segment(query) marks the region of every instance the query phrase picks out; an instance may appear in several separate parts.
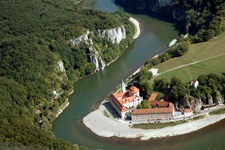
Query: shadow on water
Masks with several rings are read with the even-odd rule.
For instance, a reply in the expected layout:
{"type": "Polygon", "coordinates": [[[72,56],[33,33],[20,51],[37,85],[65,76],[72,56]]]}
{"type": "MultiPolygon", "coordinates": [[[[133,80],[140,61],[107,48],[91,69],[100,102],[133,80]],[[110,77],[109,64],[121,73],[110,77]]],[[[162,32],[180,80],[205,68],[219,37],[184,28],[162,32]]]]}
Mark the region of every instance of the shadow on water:
{"type": "MultiPolygon", "coordinates": [[[[162,21],[170,23],[172,23],[175,30],[179,32],[181,34],[186,34],[185,32],[185,28],[183,27],[182,22],[177,21],[173,19],[174,18],[168,15],[162,15],[158,13],[156,13],[146,9],[138,9],[127,7],[123,7],[123,10],[128,13],[136,15],[146,15],[152,18],[162,21]]],[[[115,2],[114,2],[116,5],[121,7],[120,5],[115,2]]]]}

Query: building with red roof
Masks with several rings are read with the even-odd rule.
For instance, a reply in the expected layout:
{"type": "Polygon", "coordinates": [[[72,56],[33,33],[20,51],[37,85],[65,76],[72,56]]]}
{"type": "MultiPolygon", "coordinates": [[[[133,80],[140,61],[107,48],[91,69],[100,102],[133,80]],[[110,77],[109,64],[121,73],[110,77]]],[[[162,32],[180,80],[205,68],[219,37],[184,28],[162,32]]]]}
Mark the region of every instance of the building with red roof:
{"type": "Polygon", "coordinates": [[[193,85],[196,89],[198,87],[199,83],[199,81],[195,80],[191,80],[189,81],[190,85],[193,85]]]}
{"type": "Polygon", "coordinates": [[[136,109],[131,113],[131,117],[133,122],[144,122],[160,120],[169,120],[174,118],[174,112],[175,112],[174,108],[174,104],[170,102],[168,102],[164,100],[156,101],[155,99],[157,95],[157,93],[152,93],[152,94],[148,100],[151,104],[151,107],[153,108],[145,109],[136,109]]]}
{"type": "Polygon", "coordinates": [[[123,119],[127,117],[125,116],[130,116],[133,109],[136,109],[137,105],[141,103],[143,100],[143,96],[142,98],[139,94],[139,89],[137,87],[133,86],[131,86],[130,89],[124,92],[121,91],[111,94],[110,93],[109,100],[110,103],[117,112],[123,119]]]}
{"type": "Polygon", "coordinates": [[[187,117],[194,115],[193,114],[193,110],[190,108],[185,108],[183,111],[184,116],[187,117]]]}

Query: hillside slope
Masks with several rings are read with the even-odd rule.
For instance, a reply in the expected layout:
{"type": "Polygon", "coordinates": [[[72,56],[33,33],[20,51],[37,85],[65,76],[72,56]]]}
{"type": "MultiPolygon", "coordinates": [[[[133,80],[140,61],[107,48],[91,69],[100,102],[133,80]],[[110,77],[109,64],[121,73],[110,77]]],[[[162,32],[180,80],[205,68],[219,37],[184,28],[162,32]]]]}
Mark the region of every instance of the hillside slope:
{"type": "Polygon", "coordinates": [[[189,0],[115,0],[116,3],[124,7],[128,7],[138,9],[143,9],[148,11],[146,12],[151,12],[158,13],[164,16],[170,17],[177,21],[183,28],[183,32],[191,35],[192,42],[196,43],[209,40],[213,37],[222,33],[225,29],[225,2],[222,0],[193,0],[195,1],[189,0]]]}
{"type": "Polygon", "coordinates": [[[69,94],[73,89],[73,83],[80,78],[96,71],[96,66],[89,56],[91,55],[90,47],[95,47],[95,53],[99,53],[100,57],[107,63],[118,57],[122,53],[126,46],[131,43],[134,32],[134,27],[128,20],[128,16],[120,13],[109,13],[79,8],[74,0],[66,0],[62,1],[52,0],[21,0],[19,1],[0,1],[0,83],[0,99],[1,103],[0,108],[0,143],[18,143],[27,146],[35,147],[37,149],[78,149],[77,147],[56,138],[49,132],[51,125],[59,108],[66,100],[69,94]],[[112,41],[99,35],[99,32],[115,30],[123,27],[126,32],[126,38],[120,40],[120,43],[112,43],[112,41]],[[83,38],[77,46],[70,41],[86,34],[88,31],[92,33],[88,35],[89,42],[94,44],[90,46],[83,38]]]}

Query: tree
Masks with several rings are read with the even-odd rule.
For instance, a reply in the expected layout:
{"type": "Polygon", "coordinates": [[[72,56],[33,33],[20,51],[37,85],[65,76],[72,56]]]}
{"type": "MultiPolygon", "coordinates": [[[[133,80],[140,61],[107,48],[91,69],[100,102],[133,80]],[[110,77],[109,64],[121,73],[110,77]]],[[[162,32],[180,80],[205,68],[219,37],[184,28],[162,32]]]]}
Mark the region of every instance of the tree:
{"type": "Polygon", "coordinates": [[[140,82],[144,80],[150,80],[152,77],[152,72],[147,69],[146,67],[142,67],[140,71],[139,78],[139,82],[140,82]]]}
{"type": "Polygon", "coordinates": [[[145,97],[146,99],[150,97],[149,96],[151,95],[153,89],[152,84],[147,80],[145,80],[141,82],[140,83],[142,95],[144,95],[144,99],[145,97]]]}
{"type": "Polygon", "coordinates": [[[198,80],[200,85],[206,85],[207,83],[208,78],[207,75],[201,74],[203,75],[198,76],[197,80],[198,80]]]}
{"type": "MultiPolygon", "coordinates": [[[[123,13],[108,13],[94,10],[82,9],[73,5],[78,1],[68,0],[63,1],[45,0],[34,0],[28,1],[22,0],[15,3],[12,1],[0,1],[0,29],[0,100],[1,104],[0,109],[0,143],[7,142],[19,143],[26,146],[35,145],[35,149],[79,149],[79,147],[58,139],[53,136],[48,130],[54,118],[59,106],[66,100],[68,93],[72,91],[74,81],[83,76],[94,72],[95,68],[94,64],[90,63],[88,47],[88,44],[85,42],[75,46],[69,41],[84,34],[87,30],[95,32],[97,36],[99,30],[114,28],[123,25],[126,30],[126,39],[122,40],[120,44],[110,44],[106,38],[95,42],[100,46],[99,50],[106,50],[105,54],[109,55],[111,60],[117,57],[123,52],[127,45],[133,41],[134,25],[128,20],[128,16],[123,13]],[[46,128],[38,129],[38,121],[43,118],[43,123],[46,128]],[[60,71],[58,61],[62,61],[65,71],[60,71]],[[53,99],[53,92],[55,89],[60,96],[53,99]],[[42,117],[35,113],[41,111],[42,117]],[[109,48],[101,49],[109,44],[109,48]]],[[[99,53],[103,59],[104,53],[99,53]]],[[[96,41],[93,38],[93,43],[96,41]]]]}
{"type": "Polygon", "coordinates": [[[176,85],[182,84],[182,81],[176,77],[172,77],[170,83],[170,88],[173,88],[173,86],[178,86],[176,85]]]}
{"type": "Polygon", "coordinates": [[[158,78],[154,80],[154,88],[159,89],[166,89],[168,87],[169,83],[167,79],[163,78],[158,78]]]}
{"type": "Polygon", "coordinates": [[[192,88],[191,91],[190,95],[192,95],[194,97],[199,98],[201,94],[199,90],[200,89],[192,88]]]}
{"type": "Polygon", "coordinates": [[[146,109],[151,108],[151,105],[149,101],[148,100],[144,100],[141,102],[142,103],[138,105],[137,108],[138,109],[146,109]]]}
{"type": "Polygon", "coordinates": [[[175,86],[173,86],[172,91],[173,97],[176,99],[180,99],[180,100],[184,98],[186,96],[184,95],[189,95],[189,91],[184,85],[180,84],[179,84],[175,86]]]}

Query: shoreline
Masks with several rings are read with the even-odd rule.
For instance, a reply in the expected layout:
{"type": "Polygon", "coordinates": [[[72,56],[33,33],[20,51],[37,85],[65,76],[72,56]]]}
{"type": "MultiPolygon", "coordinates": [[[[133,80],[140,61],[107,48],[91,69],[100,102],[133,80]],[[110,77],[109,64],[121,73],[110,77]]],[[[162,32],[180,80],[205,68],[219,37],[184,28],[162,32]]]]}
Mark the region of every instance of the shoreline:
{"type": "Polygon", "coordinates": [[[61,109],[59,109],[57,115],[56,113],[56,118],[63,112],[65,108],[69,106],[69,103],[67,98],[67,102],[65,106],[61,109]]]}
{"type": "MultiPolygon", "coordinates": [[[[139,37],[141,32],[139,31],[141,31],[140,28],[139,23],[135,18],[131,17],[129,19],[130,23],[131,21],[134,25],[136,30],[135,29],[136,32],[134,36],[133,35],[133,40],[139,37]]],[[[120,55],[113,60],[107,64],[105,65],[108,66],[117,60],[120,56],[120,55]]]]}
{"type": "Polygon", "coordinates": [[[133,38],[133,39],[137,39],[140,35],[141,31],[140,28],[140,24],[135,18],[131,17],[129,19],[130,23],[131,21],[134,25],[136,30],[135,29],[136,32],[133,38]]]}
{"type": "MultiPolygon", "coordinates": [[[[129,19],[130,23],[131,21],[134,25],[136,30],[135,29],[136,32],[134,36],[133,35],[133,40],[137,39],[140,35],[141,31],[140,26],[140,24],[135,18],[131,17],[129,19]]],[[[132,76],[137,74],[140,70],[142,66],[140,67],[129,76],[128,78],[132,76]]],[[[117,58],[107,64],[106,66],[108,66],[112,63],[117,60],[118,57],[119,59],[119,55],[117,58]]]]}
{"type": "MultiPolygon", "coordinates": [[[[134,18],[130,17],[129,20],[129,21],[133,23],[136,29],[135,31],[136,31],[135,35],[133,36],[133,40],[139,37],[140,35],[140,29],[139,22],[134,18]]],[[[69,106],[69,102],[67,98],[67,103],[66,104],[63,108],[58,110],[58,114],[57,112],[55,119],[56,118],[62,113],[65,108],[69,106]]],[[[117,58],[105,65],[108,66],[119,58],[120,56],[117,57],[117,58]]],[[[70,95],[75,91],[73,91],[68,94],[70,95]]]]}
{"type": "MultiPolygon", "coordinates": [[[[64,103],[66,102],[66,103],[64,107],[58,110],[58,111],[55,117],[55,120],[66,109],[66,107],[68,107],[69,106],[69,99],[67,98],[66,101],[64,103]]],[[[74,90],[71,91],[71,92],[68,94],[71,95],[74,92],[74,90]]],[[[68,96],[69,97],[69,96],[68,96]]]]}
{"type": "Polygon", "coordinates": [[[225,114],[218,115],[214,115],[210,116],[211,115],[206,114],[204,118],[199,120],[194,121],[190,121],[186,123],[180,124],[175,126],[167,127],[160,129],[148,129],[148,130],[133,128],[130,127],[132,124],[126,121],[119,119],[104,116],[104,111],[108,111],[107,110],[104,105],[104,101],[103,101],[97,110],[94,111],[89,114],[83,118],[83,122],[85,126],[89,128],[92,132],[100,136],[105,137],[109,137],[130,138],[140,138],[140,140],[147,140],[152,139],[169,137],[187,134],[194,132],[213,124],[222,120],[225,119],[225,114]]]}

